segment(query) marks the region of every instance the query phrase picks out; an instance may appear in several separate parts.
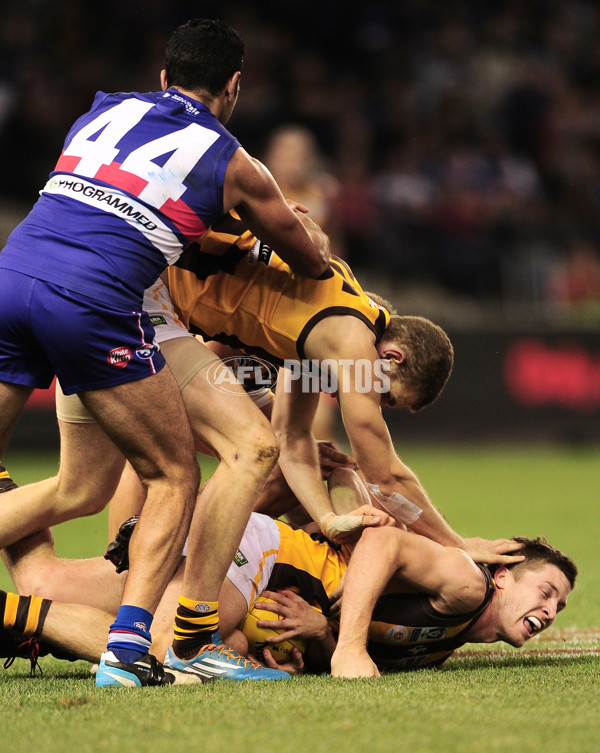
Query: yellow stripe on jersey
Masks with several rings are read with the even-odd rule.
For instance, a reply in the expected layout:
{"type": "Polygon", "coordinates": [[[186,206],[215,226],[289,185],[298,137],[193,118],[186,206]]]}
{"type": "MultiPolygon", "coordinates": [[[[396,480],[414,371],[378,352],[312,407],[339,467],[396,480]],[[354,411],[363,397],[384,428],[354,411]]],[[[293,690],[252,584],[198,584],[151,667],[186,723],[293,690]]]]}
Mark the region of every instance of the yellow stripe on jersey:
{"type": "Polygon", "coordinates": [[[267,588],[273,590],[288,588],[295,590],[309,603],[320,608],[324,613],[328,612],[330,594],[338,587],[347,568],[351,553],[348,547],[335,548],[323,540],[313,538],[300,529],[295,529],[283,522],[275,520],[280,532],[280,541],[279,550],[267,588]]]}
{"type": "Polygon", "coordinates": [[[263,552],[258,568],[258,572],[252,582],[250,598],[249,604],[253,604],[257,597],[258,593],[258,585],[262,578],[262,574],[267,558],[277,554],[278,549],[271,549],[263,552]]]}

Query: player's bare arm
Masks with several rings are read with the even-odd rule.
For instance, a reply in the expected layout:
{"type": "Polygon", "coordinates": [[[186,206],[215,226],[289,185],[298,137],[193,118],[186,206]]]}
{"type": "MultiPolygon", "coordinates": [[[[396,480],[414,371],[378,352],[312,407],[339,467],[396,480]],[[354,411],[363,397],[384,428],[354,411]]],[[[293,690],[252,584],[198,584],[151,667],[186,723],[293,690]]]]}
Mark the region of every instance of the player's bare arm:
{"type": "Polygon", "coordinates": [[[477,607],[485,595],[485,578],[471,559],[462,551],[453,547],[444,547],[426,538],[396,528],[366,529],[355,548],[346,575],[339,633],[337,646],[332,658],[332,675],[339,677],[379,676],[379,671],[366,652],[368,628],[375,603],[393,577],[395,582],[430,595],[433,607],[447,614],[467,612],[477,607]]]}
{"type": "Polygon", "coordinates": [[[340,404],[345,425],[354,455],[367,482],[378,485],[382,493],[387,496],[397,492],[422,510],[422,514],[413,522],[409,524],[411,530],[446,546],[454,546],[463,549],[478,562],[508,564],[522,560],[514,540],[504,538],[493,540],[478,538],[464,538],[455,532],[431,501],[417,476],[396,454],[387,426],[379,409],[378,396],[353,392],[340,395],[340,404]]]}
{"type": "Polygon", "coordinates": [[[387,495],[397,492],[422,509],[423,513],[414,525],[414,530],[444,544],[462,546],[464,541],[452,529],[432,504],[416,476],[396,455],[388,429],[381,412],[381,395],[376,389],[374,378],[369,383],[360,377],[360,372],[368,362],[374,376],[376,372],[376,363],[379,359],[373,334],[357,317],[329,317],[315,326],[306,340],[305,350],[308,357],[322,360],[330,358],[338,362],[338,398],[345,428],[352,448],[352,452],[366,481],[378,485],[383,493],[387,495]]]}
{"type": "Polygon", "coordinates": [[[323,483],[320,471],[317,446],[312,434],[312,424],[320,393],[303,392],[300,381],[287,381],[284,370],[280,370],[279,380],[282,388],[277,390],[272,412],[272,424],[280,446],[279,465],[287,483],[298,500],[305,508],[316,523],[333,512],[329,497],[323,483]]]}
{"type": "Polygon", "coordinates": [[[301,211],[296,211],[288,204],[271,174],[265,166],[240,147],[234,154],[227,167],[224,186],[224,211],[235,208],[252,232],[265,243],[276,249],[279,256],[283,259],[297,272],[310,277],[319,277],[327,267],[329,256],[329,238],[308,215],[301,211]]]}
{"type": "Polygon", "coordinates": [[[276,394],[273,411],[272,422],[280,447],[279,464],[286,481],[300,503],[331,540],[345,541],[348,535],[364,526],[373,525],[384,525],[390,521],[388,515],[368,507],[354,515],[336,515],[332,506],[331,500],[324,486],[320,469],[318,448],[312,433],[312,425],[320,393],[303,390],[301,380],[287,380],[284,375],[279,377],[281,386],[276,394]],[[376,515],[368,514],[375,511],[376,515]]]}
{"type": "MultiPolygon", "coordinates": [[[[520,556],[508,554],[515,551],[515,542],[508,539],[489,541],[482,539],[464,539],[454,531],[431,501],[417,476],[396,454],[388,428],[381,411],[382,395],[376,389],[376,363],[379,359],[373,333],[356,317],[329,317],[316,325],[308,336],[305,346],[307,357],[320,359],[329,358],[339,361],[338,376],[338,398],[345,428],[352,448],[352,452],[366,481],[379,487],[383,495],[400,494],[423,511],[417,520],[409,524],[412,530],[444,545],[459,547],[468,551],[477,561],[505,564],[521,560],[520,556]],[[371,389],[366,389],[357,364],[371,363],[373,377],[371,389]]],[[[404,407],[401,400],[396,400],[397,407],[404,407]]]]}

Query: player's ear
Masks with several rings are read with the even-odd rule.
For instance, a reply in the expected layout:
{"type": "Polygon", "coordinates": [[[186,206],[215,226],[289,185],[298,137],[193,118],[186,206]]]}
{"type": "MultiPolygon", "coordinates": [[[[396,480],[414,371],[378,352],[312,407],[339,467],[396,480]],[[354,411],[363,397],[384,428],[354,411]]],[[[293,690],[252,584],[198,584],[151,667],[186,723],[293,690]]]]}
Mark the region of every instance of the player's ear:
{"type": "Polygon", "coordinates": [[[389,360],[393,361],[398,364],[402,363],[405,359],[405,355],[404,350],[396,346],[389,344],[387,344],[378,348],[379,357],[389,360]]]}
{"type": "Polygon", "coordinates": [[[225,91],[227,98],[231,100],[237,97],[239,92],[241,72],[240,71],[236,71],[226,84],[225,91]]]}
{"type": "Polygon", "coordinates": [[[165,92],[168,87],[166,75],[166,71],[164,68],[160,73],[160,76],[161,90],[165,92]]]}
{"type": "Polygon", "coordinates": [[[493,576],[494,582],[497,588],[501,590],[505,588],[508,578],[509,573],[509,569],[503,566],[499,566],[495,571],[493,576]]]}

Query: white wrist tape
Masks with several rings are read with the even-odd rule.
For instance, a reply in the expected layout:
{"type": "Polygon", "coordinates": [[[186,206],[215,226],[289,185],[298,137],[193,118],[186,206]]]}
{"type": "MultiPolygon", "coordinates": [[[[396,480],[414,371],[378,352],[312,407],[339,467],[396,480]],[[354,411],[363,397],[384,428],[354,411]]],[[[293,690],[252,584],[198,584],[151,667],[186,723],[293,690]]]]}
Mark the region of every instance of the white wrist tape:
{"type": "Polygon", "coordinates": [[[363,515],[336,515],[333,513],[328,513],[321,518],[320,523],[321,528],[326,537],[333,541],[338,536],[344,533],[348,533],[359,528],[363,527],[363,515]]]}

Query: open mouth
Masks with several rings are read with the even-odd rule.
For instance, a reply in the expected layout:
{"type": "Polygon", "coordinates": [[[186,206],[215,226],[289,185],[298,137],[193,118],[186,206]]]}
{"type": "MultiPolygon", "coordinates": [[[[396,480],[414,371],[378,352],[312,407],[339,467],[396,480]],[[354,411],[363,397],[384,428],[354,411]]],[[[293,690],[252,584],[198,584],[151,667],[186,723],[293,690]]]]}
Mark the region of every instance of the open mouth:
{"type": "Polygon", "coordinates": [[[538,618],[533,616],[529,616],[524,619],[524,621],[529,637],[541,631],[543,627],[542,622],[538,618]]]}

